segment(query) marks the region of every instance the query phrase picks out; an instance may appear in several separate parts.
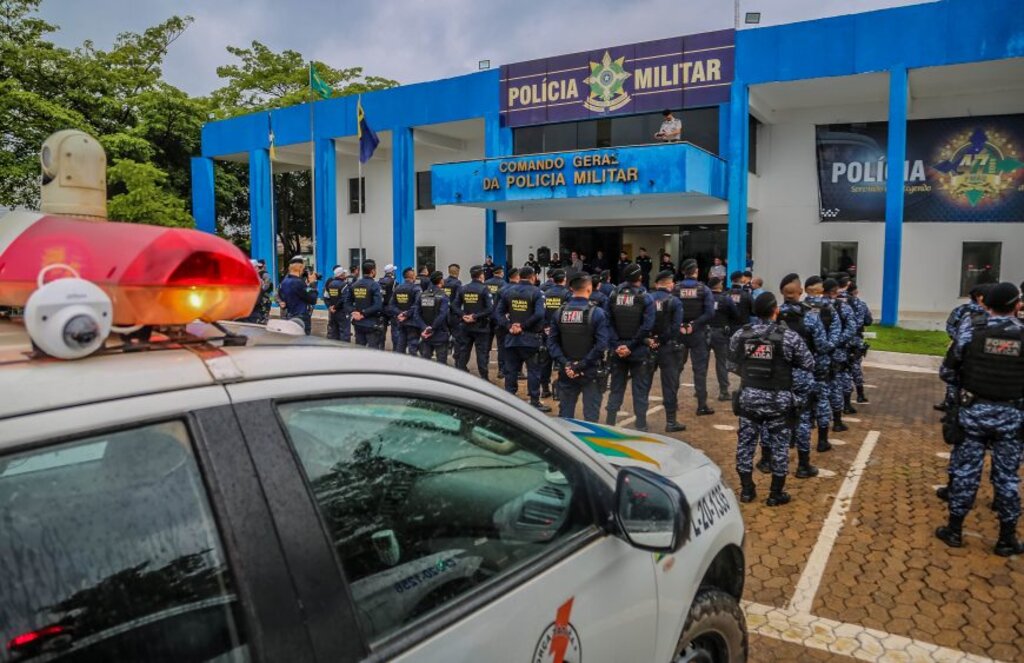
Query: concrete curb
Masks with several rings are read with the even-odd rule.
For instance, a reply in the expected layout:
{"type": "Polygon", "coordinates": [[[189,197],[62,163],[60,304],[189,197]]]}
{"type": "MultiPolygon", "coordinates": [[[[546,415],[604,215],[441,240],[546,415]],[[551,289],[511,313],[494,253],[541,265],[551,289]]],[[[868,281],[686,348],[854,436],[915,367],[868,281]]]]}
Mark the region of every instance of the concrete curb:
{"type": "Polygon", "coordinates": [[[863,365],[867,367],[922,373],[937,373],[944,358],[937,356],[881,351],[871,349],[863,365]]]}

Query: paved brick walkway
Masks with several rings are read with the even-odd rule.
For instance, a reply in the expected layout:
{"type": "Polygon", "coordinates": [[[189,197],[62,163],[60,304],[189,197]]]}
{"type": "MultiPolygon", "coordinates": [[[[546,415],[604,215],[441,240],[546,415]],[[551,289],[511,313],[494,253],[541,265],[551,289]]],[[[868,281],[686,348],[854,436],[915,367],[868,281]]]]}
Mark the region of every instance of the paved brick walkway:
{"type": "MultiPolygon", "coordinates": [[[[953,551],[933,537],[934,528],[946,520],[945,505],[934,496],[934,487],[945,482],[948,449],[939,436],[938,417],[930,406],[941,398],[941,384],[933,374],[865,368],[870,404],[860,406],[860,413],[846,418],[851,431],[833,435],[834,452],[811,456],[823,473],[815,479],[797,480],[791,474],[787,487],[794,499],[790,505],[775,509],[764,506],[769,476],[756,473],[760,500],[742,507],[747,530],[745,607],[751,632],[751,661],[1024,661],[1024,557],[1004,559],[991,553],[997,534],[997,518],[987,507],[992,498],[991,485],[984,481],[976,507],[965,522],[965,548],[953,551]]],[[[680,418],[689,430],[675,435],[707,453],[722,468],[726,483],[739,491],[735,470],[736,421],[728,404],[711,400],[716,415],[696,418],[690,368],[683,373],[680,418]]],[[[656,378],[648,418],[651,432],[662,432],[665,420],[656,378]]],[[[619,422],[632,422],[632,405],[628,392],[619,422]]],[[[712,375],[709,379],[713,399],[717,392],[712,375]]]]}

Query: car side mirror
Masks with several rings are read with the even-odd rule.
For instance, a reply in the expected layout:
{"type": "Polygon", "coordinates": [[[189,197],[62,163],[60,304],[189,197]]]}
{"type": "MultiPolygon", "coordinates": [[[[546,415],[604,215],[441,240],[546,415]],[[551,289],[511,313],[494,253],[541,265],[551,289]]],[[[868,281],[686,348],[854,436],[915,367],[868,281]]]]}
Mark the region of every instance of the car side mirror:
{"type": "Polygon", "coordinates": [[[654,552],[675,553],[688,539],[691,525],[689,505],[682,490],[675,483],[648,469],[637,467],[628,467],[620,470],[617,479],[615,497],[615,520],[622,537],[635,548],[654,552]]]}

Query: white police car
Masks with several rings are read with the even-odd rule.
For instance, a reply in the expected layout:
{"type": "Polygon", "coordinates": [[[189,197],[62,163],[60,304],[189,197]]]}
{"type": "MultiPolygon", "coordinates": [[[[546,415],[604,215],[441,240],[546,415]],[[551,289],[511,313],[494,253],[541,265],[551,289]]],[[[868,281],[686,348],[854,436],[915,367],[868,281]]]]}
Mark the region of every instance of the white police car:
{"type": "Polygon", "coordinates": [[[227,243],[196,232],[82,221],[24,212],[0,218],[0,305],[26,306],[23,317],[0,322],[0,661],[526,661],[549,662],[744,661],[747,653],[746,627],[738,602],[744,585],[743,525],[734,496],[705,455],[674,439],[542,416],[519,400],[467,374],[409,357],[357,349],[244,324],[180,324],[191,318],[242,317],[251,309],[259,283],[245,256],[227,243]]]}

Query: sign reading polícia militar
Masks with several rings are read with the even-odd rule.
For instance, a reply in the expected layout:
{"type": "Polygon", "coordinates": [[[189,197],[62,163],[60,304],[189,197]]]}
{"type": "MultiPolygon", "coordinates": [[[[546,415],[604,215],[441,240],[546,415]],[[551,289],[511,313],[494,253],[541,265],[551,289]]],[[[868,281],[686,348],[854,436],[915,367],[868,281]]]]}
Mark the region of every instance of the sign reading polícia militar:
{"type": "Polygon", "coordinates": [[[502,66],[501,73],[501,112],[506,126],[513,127],[534,124],[589,119],[612,115],[638,113],[720,104],[729,100],[729,87],[733,79],[735,30],[725,30],[608,48],[502,66]]]}
{"type": "MultiPolygon", "coordinates": [[[[906,159],[904,165],[904,220],[910,222],[1024,222],[1024,114],[910,121],[907,126],[906,159]]],[[[817,126],[817,153],[822,221],[881,221],[885,219],[887,129],[887,122],[853,125],[817,126]]]]}

